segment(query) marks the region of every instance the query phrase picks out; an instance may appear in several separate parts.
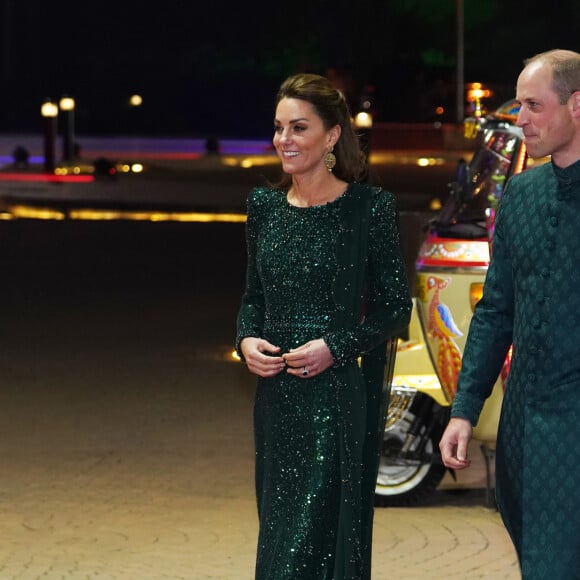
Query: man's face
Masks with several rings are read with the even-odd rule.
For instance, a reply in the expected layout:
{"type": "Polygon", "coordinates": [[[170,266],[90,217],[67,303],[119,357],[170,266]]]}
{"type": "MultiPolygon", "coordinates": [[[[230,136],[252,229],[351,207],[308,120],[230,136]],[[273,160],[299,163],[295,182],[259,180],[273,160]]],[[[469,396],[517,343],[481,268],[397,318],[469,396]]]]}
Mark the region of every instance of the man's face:
{"type": "Polygon", "coordinates": [[[554,91],[552,85],[552,73],[549,65],[537,61],[524,68],[518,79],[517,86],[516,99],[521,103],[521,107],[516,124],[522,128],[525,137],[525,141],[529,155],[534,158],[552,155],[554,162],[558,165],[564,167],[568,165],[571,155],[575,161],[578,157],[578,152],[573,150],[576,129],[571,112],[570,98],[565,105],[560,104],[558,95],[554,91]]]}

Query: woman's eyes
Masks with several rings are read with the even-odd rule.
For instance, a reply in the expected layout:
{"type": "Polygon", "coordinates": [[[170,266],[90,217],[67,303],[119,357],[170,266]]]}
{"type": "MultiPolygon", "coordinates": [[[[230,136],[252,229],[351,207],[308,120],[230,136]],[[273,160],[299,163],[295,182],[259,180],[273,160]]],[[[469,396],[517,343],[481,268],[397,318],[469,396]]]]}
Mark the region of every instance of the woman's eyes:
{"type": "MultiPolygon", "coordinates": [[[[292,128],[294,132],[301,132],[305,131],[308,127],[301,125],[294,125],[292,128]]],[[[283,127],[281,126],[276,126],[278,125],[274,126],[274,131],[279,134],[283,132],[283,127]]]]}

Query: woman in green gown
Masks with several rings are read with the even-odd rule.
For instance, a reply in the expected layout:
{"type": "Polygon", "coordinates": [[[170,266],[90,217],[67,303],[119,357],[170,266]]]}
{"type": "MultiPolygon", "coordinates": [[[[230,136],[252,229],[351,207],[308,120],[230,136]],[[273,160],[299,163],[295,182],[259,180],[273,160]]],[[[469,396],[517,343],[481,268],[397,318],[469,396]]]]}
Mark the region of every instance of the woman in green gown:
{"type": "Polygon", "coordinates": [[[247,244],[248,251],[247,282],[238,317],[237,349],[249,370],[259,376],[254,411],[256,458],[256,487],[259,521],[256,580],[360,580],[370,578],[372,515],[379,446],[384,416],[383,372],[388,341],[407,327],[412,305],[400,247],[396,204],[392,193],[356,182],[366,168],[344,96],[324,77],[302,73],[284,81],[277,96],[273,142],[287,180],[279,187],[254,188],[248,199],[247,244]]]}

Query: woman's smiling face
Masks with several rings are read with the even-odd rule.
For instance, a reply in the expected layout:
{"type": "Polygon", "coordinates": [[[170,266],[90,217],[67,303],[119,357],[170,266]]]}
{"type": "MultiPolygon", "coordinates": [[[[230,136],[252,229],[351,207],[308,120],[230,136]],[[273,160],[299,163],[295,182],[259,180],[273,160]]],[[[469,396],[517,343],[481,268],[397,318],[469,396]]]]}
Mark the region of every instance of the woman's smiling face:
{"type": "Polygon", "coordinates": [[[301,175],[322,170],[327,172],[324,162],[325,155],[336,142],[340,133],[340,129],[338,125],[327,130],[312,104],[302,99],[284,98],[277,104],[274,126],[275,130],[273,143],[278,155],[282,162],[283,171],[291,175],[301,175]]]}

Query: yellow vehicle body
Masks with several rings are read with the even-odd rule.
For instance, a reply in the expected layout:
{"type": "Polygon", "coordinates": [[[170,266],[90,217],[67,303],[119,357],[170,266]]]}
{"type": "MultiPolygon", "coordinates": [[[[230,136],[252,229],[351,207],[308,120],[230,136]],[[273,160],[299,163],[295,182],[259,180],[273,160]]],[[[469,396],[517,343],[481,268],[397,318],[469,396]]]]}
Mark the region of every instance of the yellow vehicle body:
{"type": "MultiPolygon", "coordinates": [[[[410,387],[432,398],[440,405],[444,407],[450,407],[451,403],[445,395],[427,346],[418,313],[423,306],[418,305],[418,299],[414,297],[412,314],[408,332],[408,338],[399,342],[393,377],[393,386],[405,386],[410,387]]],[[[503,380],[498,377],[491,396],[487,399],[477,424],[474,429],[473,438],[492,447],[495,443],[503,395],[503,380]]]]}
{"type": "MultiPolygon", "coordinates": [[[[450,408],[455,397],[464,349],[475,305],[481,296],[493,246],[495,213],[509,177],[526,169],[528,160],[521,130],[515,124],[520,104],[512,100],[486,118],[477,119],[474,135],[481,137],[470,163],[462,161],[458,164],[456,179],[450,186],[450,196],[437,217],[430,221],[415,264],[416,288],[410,324],[404,339],[399,341],[393,375],[387,421],[376,489],[377,504],[391,506],[412,505],[429,496],[448,473],[441,461],[437,445],[449,418],[450,408]]],[[[510,354],[474,429],[472,444],[480,446],[486,459],[487,487],[491,485],[492,463],[504,391],[509,370],[510,354]]],[[[465,470],[454,475],[451,481],[461,488],[463,479],[465,470]]]]}

